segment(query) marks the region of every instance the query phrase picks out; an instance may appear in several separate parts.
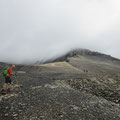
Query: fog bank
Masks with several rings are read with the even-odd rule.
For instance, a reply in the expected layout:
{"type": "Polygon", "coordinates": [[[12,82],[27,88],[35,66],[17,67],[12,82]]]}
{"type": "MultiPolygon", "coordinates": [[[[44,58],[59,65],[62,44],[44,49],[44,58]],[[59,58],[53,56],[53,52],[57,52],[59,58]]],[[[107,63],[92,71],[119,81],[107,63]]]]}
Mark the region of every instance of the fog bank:
{"type": "Polygon", "coordinates": [[[4,62],[21,63],[33,63],[37,61],[45,61],[49,59],[54,58],[63,54],[74,48],[83,48],[108,54],[118,58],[120,58],[120,53],[119,55],[120,47],[119,48],[120,40],[120,9],[119,4],[120,6],[120,1],[118,0],[73,0],[31,0],[1,0],[0,3],[0,61],[4,62]]]}

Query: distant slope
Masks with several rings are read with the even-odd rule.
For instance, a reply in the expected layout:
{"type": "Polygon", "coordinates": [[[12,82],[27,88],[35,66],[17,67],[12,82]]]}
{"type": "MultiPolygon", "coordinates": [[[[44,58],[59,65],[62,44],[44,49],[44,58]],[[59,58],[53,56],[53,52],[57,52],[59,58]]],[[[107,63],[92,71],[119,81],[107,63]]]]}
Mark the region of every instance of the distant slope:
{"type": "Polygon", "coordinates": [[[100,60],[106,60],[115,61],[119,61],[120,63],[120,60],[109,55],[108,55],[101,53],[92,51],[85,49],[77,49],[73,50],[64,55],[59,57],[55,59],[51,59],[43,63],[57,62],[64,61],[65,61],[69,62],[69,58],[72,57],[77,57],[81,56],[90,57],[96,58],[100,60]]]}

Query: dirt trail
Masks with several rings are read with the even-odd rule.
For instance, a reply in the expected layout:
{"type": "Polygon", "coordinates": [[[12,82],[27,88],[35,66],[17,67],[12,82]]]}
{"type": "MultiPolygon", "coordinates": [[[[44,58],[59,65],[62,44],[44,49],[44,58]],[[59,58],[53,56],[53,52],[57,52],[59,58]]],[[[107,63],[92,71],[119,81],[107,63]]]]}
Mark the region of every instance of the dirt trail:
{"type": "Polygon", "coordinates": [[[39,65],[34,65],[36,66],[49,67],[63,68],[64,70],[64,68],[73,70],[74,71],[81,72],[83,71],[79,69],[66,62],[54,62],[56,63],[51,63],[39,65]]]}

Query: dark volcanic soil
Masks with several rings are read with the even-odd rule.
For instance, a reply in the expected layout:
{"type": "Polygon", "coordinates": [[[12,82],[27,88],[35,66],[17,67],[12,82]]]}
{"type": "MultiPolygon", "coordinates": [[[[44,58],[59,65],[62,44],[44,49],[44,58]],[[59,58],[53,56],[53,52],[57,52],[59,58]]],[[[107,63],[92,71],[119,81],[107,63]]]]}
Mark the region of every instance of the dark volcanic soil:
{"type": "MultiPolygon", "coordinates": [[[[86,57],[80,56],[76,58],[70,58],[69,63],[63,62],[59,62],[42,65],[26,66],[18,65],[16,70],[19,71],[17,76],[18,82],[18,86],[16,83],[16,79],[13,79],[15,83],[13,87],[13,92],[5,95],[0,95],[0,120],[120,120],[120,64],[116,63],[112,61],[102,61],[102,62],[97,59],[88,58],[86,57]],[[88,69],[88,73],[83,72],[84,69],[88,69]],[[25,72],[19,72],[23,70],[25,72]]],[[[0,83],[1,89],[3,82],[4,77],[0,77],[1,82],[0,83]]],[[[3,67],[1,62],[1,69],[3,67]]]]}

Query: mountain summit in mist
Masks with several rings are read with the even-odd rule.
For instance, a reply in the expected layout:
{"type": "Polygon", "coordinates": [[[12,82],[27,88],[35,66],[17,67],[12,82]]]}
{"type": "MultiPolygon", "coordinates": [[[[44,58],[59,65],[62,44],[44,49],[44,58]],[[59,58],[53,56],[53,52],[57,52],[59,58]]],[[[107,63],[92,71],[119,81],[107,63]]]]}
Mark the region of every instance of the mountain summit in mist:
{"type": "Polygon", "coordinates": [[[15,70],[17,74],[14,77],[10,75],[14,83],[11,94],[8,89],[6,89],[7,95],[0,94],[0,120],[120,120],[120,0],[0,0],[0,89],[2,89],[5,79],[2,74],[6,67],[6,72],[11,63],[12,64],[16,64],[15,70]],[[87,48],[85,49],[74,49],[76,48],[87,48]]]}
{"type": "MultiPolygon", "coordinates": [[[[97,52],[92,51],[85,49],[76,49],[72,50],[61,56],[53,59],[50,59],[44,62],[43,63],[57,62],[60,61],[69,61],[69,58],[72,57],[77,57],[81,56],[92,57],[95,59],[95,58],[98,59],[99,57],[99,60],[110,60],[114,62],[115,61],[119,61],[119,59],[112,57],[112,56],[97,52]]],[[[36,64],[39,64],[43,62],[41,62],[37,61],[36,64]]]]}
{"type": "MultiPolygon", "coordinates": [[[[120,120],[120,60],[107,55],[95,52],[92,52],[88,50],[73,50],[63,56],[53,60],[49,61],[45,64],[23,65],[17,65],[16,68],[17,74],[16,78],[18,79],[13,78],[14,84],[11,93],[4,95],[0,95],[0,120],[120,120]]],[[[1,90],[4,81],[4,77],[0,76],[1,83],[0,85],[1,90]]],[[[0,72],[7,64],[0,63],[0,72]]]]}

